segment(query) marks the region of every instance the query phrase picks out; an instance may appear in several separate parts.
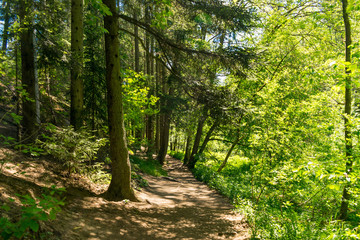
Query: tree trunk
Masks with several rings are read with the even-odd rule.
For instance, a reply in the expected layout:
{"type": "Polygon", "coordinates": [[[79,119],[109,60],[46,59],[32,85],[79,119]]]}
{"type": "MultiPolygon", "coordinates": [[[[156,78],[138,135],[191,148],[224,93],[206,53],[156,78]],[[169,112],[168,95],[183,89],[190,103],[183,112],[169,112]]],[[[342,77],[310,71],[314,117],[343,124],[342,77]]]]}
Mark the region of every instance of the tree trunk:
{"type": "MultiPolygon", "coordinates": [[[[161,163],[159,164],[163,164],[165,163],[165,159],[167,152],[169,141],[170,124],[171,116],[172,111],[170,110],[169,103],[168,101],[162,101],[162,108],[165,109],[165,113],[162,114],[161,119],[160,143],[159,153],[157,157],[157,160],[161,163]]],[[[163,93],[167,93],[167,88],[165,78],[165,68],[163,65],[163,72],[162,70],[163,76],[163,93]]],[[[170,96],[173,95],[174,90],[172,86],[170,86],[168,93],[170,96]]]]}
{"type": "MultiPolygon", "coordinates": [[[[352,98],[351,93],[352,89],[351,78],[350,76],[351,72],[347,64],[345,67],[346,78],[345,81],[345,111],[344,115],[345,137],[346,164],[346,173],[348,174],[352,171],[353,159],[352,133],[351,132],[351,124],[349,119],[351,114],[351,102],[352,98]]],[[[347,10],[348,2],[347,0],[342,0],[343,17],[345,28],[345,60],[347,63],[351,63],[351,49],[350,47],[352,43],[351,38],[351,27],[347,10]]],[[[343,220],[347,219],[349,201],[351,196],[348,190],[350,184],[346,184],[344,188],[339,216],[339,219],[343,220]]]]}
{"type": "Polygon", "coordinates": [[[21,44],[21,52],[22,74],[22,82],[23,88],[26,92],[28,94],[27,97],[22,100],[23,117],[22,126],[24,133],[23,138],[25,142],[32,142],[36,139],[37,131],[37,127],[39,123],[40,115],[39,108],[39,104],[38,87],[36,75],[35,55],[34,46],[34,31],[31,16],[32,11],[33,7],[33,2],[29,0],[20,0],[20,25],[22,30],[20,38],[21,44]]]}
{"type": "Polygon", "coordinates": [[[165,159],[167,152],[169,142],[170,122],[171,112],[167,113],[166,112],[163,116],[162,127],[160,135],[160,146],[159,153],[157,158],[161,165],[162,163],[162,166],[165,162],[165,159]]]}
{"type": "Polygon", "coordinates": [[[220,122],[221,121],[217,119],[213,124],[207,133],[202,145],[198,153],[201,154],[203,153],[209,141],[211,136],[215,129],[219,126],[220,122]]]}
{"type": "Polygon", "coordinates": [[[120,58],[119,56],[120,46],[118,38],[119,22],[117,17],[116,0],[103,0],[104,3],[110,10],[113,15],[104,17],[104,27],[109,32],[105,34],[106,71],[106,77],[108,96],[108,118],[110,141],[110,156],[112,163],[112,177],[110,185],[105,195],[110,199],[128,199],[133,201],[137,201],[137,198],[131,186],[131,169],[126,141],[123,115],[122,94],[122,81],[120,71],[120,58]]]}
{"type": "Polygon", "coordinates": [[[233,150],[238,143],[240,139],[240,134],[239,129],[237,132],[237,136],[235,140],[228,151],[226,156],[224,160],[218,169],[217,172],[221,172],[221,170],[225,167],[230,156],[233,150]]]}
{"type": "Polygon", "coordinates": [[[189,130],[186,142],[185,153],[184,158],[183,162],[184,160],[184,165],[187,165],[190,158],[191,150],[191,146],[190,148],[192,137],[192,132],[190,131],[189,130]]]}
{"type": "MultiPolygon", "coordinates": [[[[136,25],[134,25],[134,36],[135,34],[134,43],[134,47],[135,63],[135,72],[139,73],[140,71],[140,60],[139,43],[139,38],[138,40],[139,35],[138,30],[138,26],[136,25]]],[[[137,20],[137,14],[134,14],[134,19],[137,20]]]]}
{"type": "Polygon", "coordinates": [[[72,55],[71,78],[71,99],[70,122],[76,131],[82,126],[82,118],[84,95],[84,90],[82,74],[83,60],[83,0],[71,0],[71,51],[72,55]]]}
{"type": "Polygon", "coordinates": [[[202,116],[200,118],[198,123],[197,130],[195,138],[194,143],[190,157],[189,161],[187,165],[189,169],[193,169],[194,168],[197,161],[197,160],[195,156],[198,152],[198,150],[200,143],[201,138],[204,124],[206,120],[207,116],[206,112],[204,112],[202,116]]]}
{"type": "MultiPolygon", "coordinates": [[[[18,43],[16,43],[15,46],[15,79],[16,97],[17,100],[16,105],[16,113],[19,117],[20,113],[20,107],[21,101],[19,91],[18,89],[19,85],[19,81],[18,74],[19,70],[18,57],[18,43]]],[[[20,142],[22,141],[21,128],[21,124],[19,123],[17,123],[17,138],[18,142],[20,142]]]]}
{"type": "Polygon", "coordinates": [[[8,34],[8,30],[10,26],[10,5],[9,1],[4,1],[6,5],[4,9],[4,18],[3,33],[2,50],[5,51],[7,50],[8,34]]]}
{"type": "MultiPolygon", "coordinates": [[[[136,73],[140,73],[140,59],[139,40],[139,30],[137,25],[134,25],[134,49],[134,63],[135,67],[134,68],[136,73]]],[[[135,135],[136,147],[135,151],[141,149],[142,130],[138,128],[136,128],[135,131],[135,135]]],[[[138,17],[136,13],[134,15],[134,19],[136,19],[136,21],[138,17]]]]}
{"type": "MultiPolygon", "coordinates": [[[[159,152],[160,144],[160,133],[161,129],[160,122],[160,115],[158,114],[156,114],[155,125],[156,128],[155,133],[155,145],[154,149],[157,154],[159,152]]],[[[161,66],[160,68],[160,63],[157,59],[156,62],[156,79],[155,90],[155,94],[158,98],[159,97],[159,93],[160,77],[160,72],[161,66]]],[[[158,100],[156,103],[156,107],[159,111],[160,107],[160,103],[158,100]]]]}
{"type": "Polygon", "coordinates": [[[173,145],[173,151],[177,152],[175,151],[177,151],[178,143],[178,138],[176,130],[176,127],[175,129],[175,133],[173,145]]]}
{"type": "MultiPolygon", "coordinates": [[[[150,98],[152,94],[153,90],[152,83],[153,70],[152,65],[153,59],[151,55],[152,55],[152,47],[151,45],[152,41],[149,33],[147,32],[146,31],[145,38],[145,44],[146,48],[145,52],[146,56],[146,72],[148,80],[148,88],[149,86],[148,98],[150,98]]],[[[146,135],[148,143],[148,147],[147,152],[148,157],[151,157],[152,155],[154,143],[153,136],[154,135],[153,116],[149,114],[149,115],[146,116],[146,135]]],[[[148,4],[145,8],[145,18],[146,22],[150,22],[151,20],[151,8],[148,4]]]]}

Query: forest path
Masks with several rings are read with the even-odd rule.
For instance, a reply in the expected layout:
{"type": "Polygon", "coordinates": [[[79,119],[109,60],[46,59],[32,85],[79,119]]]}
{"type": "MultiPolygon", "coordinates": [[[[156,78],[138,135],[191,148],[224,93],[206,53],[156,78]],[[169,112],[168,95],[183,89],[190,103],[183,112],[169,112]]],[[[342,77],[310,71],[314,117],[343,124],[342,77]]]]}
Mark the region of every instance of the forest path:
{"type": "Polygon", "coordinates": [[[182,166],[181,162],[172,158],[167,158],[167,163],[165,167],[168,171],[168,177],[162,177],[142,176],[149,182],[149,186],[137,192],[142,202],[137,203],[129,202],[110,202],[98,197],[85,197],[68,204],[65,210],[66,214],[62,214],[58,219],[62,227],[71,231],[60,230],[63,239],[128,239],[141,240],[164,239],[249,239],[248,231],[242,216],[233,212],[232,206],[227,199],[210,189],[204,184],[196,180],[188,170],[182,166]]]}
{"type": "Polygon", "coordinates": [[[137,193],[142,202],[108,201],[97,195],[105,190],[107,186],[95,184],[86,179],[76,175],[69,179],[63,176],[59,171],[59,165],[46,159],[31,159],[15,153],[15,156],[11,162],[6,163],[0,176],[0,200],[5,201],[9,196],[13,196],[17,193],[35,196],[40,196],[44,189],[54,184],[58,186],[66,186],[66,204],[55,220],[41,225],[42,232],[53,232],[45,239],[62,239],[71,240],[76,239],[103,240],[127,240],[178,239],[249,239],[247,226],[242,216],[233,212],[229,200],[210,189],[204,184],[197,181],[187,169],[183,167],[181,162],[172,158],[168,158],[165,167],[169,173],[168,177],[143,176],[150,184],[137,193]]]}

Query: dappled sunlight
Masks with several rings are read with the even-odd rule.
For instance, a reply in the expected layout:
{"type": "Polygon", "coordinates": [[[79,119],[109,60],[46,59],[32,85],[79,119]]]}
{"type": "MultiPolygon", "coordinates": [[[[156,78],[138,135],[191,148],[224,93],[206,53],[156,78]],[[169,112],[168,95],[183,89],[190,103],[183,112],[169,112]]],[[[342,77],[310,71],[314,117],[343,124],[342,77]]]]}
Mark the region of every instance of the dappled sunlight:
{"type": "MultiPolygon", "coordinates": [[[[247,226],[242,216],[236,214],[231,210],[232,206],[227,199],[196,180],[188,170],[182,166],[181,162],[171,158],[167,159],[168,163],[165,167],[169,176],[157,177],[142,175],[149,182],[148,186],[136,192],[142,202],[130,202],[126,200],[118,201],[109,201],[99,195],[97,184],[90,183],[74,174],[70,178],[57,174],[62,168],[58,163],[39,159],[31,159],[20,154],[6,164],[3,172],[0,176],[1,201],[6,202],[8,198],[16,193],[27,194],[35,198],[40,197],[44,190],[54,184],[58,187],[66,187],[66,204],[58,214],[55,220],[47,222],[43,227],[44,231],[52,232],[54,237],[60,237],[60,239],[175,239],[248,239],[247,226]],[[8,185],[11,181],[12,185],[8,185]]],[[[15,199],[14,204],[18,209],[21,205],[19,199],[15,199]]]]}
{"type": "MultiPolygon", "coordinates": [[[[136,203],[125,201],[108,201],[100,197],[84,197],[73,201],[67,205],[65,210],[61,213],[52,226],[67,239],[74,239],[78,238],[85,239],[247,239],[248,235],[246,225],[242,216],[231,211],[231,206],[226,199],[193,178],[190,172],[183,168],[178,168],[169,172],[169,177],[158,177],[144,176],[150,185],[137,194],[144,201],[136,203]],[[57,227],[62,223],[61,230],[57,227]]],[[[177,161],[170,158],[167,167],[173,166],[177,161]]]]}

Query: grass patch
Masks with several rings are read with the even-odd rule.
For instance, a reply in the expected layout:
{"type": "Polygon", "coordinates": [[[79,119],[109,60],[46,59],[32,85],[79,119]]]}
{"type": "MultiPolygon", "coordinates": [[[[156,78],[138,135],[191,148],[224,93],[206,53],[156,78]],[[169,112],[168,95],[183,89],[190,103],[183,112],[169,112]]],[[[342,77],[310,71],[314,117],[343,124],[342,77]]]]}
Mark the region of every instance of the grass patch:
{"type": "Polygon", "coordinates": [[[149,160],[143,159],[139,157],[132,155],[130,155],[130,159],[132,166],[133,169],[137,171],[140,171],[147,174],[158,177],[161,176],[167,176],[167,172],[163,169],[161,164],[158,161],[154,160],[149,160]]]}

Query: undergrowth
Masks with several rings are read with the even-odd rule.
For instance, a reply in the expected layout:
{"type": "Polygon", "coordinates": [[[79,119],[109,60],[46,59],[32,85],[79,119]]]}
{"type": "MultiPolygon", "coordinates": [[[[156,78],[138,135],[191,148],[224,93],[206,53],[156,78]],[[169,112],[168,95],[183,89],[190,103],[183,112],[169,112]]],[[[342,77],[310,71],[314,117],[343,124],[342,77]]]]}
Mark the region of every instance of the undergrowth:
{"type": "MultiPolygon", "coordinates": [[[[4,203],[1,207],[3,211],[7,212],[11,211],[11,217],[4,215],[0,219],[0,235],[3,240],[12,239],[46,239],[48,233],[45,232],[41,233],[40,222],[44,222],[55,219],[57,214],[62,209],[59,207],[64,206],[65,198],[61,198],[61,196],[65,190],[64,188],[57,188],[52,185],[47,194],[42,194],[42,197],[34,198],[28,195],[23,195],[15,194],[20,200],[22,205],[21,212],[17,217],[17,214],[14,215],[13,204],[4,203]]],[[[15,199],[9,198],[9,203],[14,203],[15,199]]]]}
{"type": "Polygon", "coordinates": [[[132,169],[136,171],[140,171],[149,175],[158,177],[161,176],[167,176],[167,172],[163,169],[161,165],[158,161],[150,159],[143,159],[139,157],[132,155],[130,155],[130,161],[132,164],[132,169]]]}
{"type": "Polygon", "coordinates": [[[107,139],[103,138],[97,139],[87,131],[83,129],[79,131],[74,131],[73,127],[62,128],[58,128],[50,124],[47,127],[48,135],[43,134],[41,138],[43,140],[37,140],[37,145],[43,149],[46,153],[51,155],[62,162],[67,169],[69,175],[74,172],[90,175],[100,169],[103,163],[95,163],[99,149],[107,144],[107,139]]]}
{"type": "Polygon", "coordinates": [[[179,160],[183,160],[184,158],[184,153],[182,152],[174,151],[170,151],[168,154],[174,158],[179,160]]]}
{"type": "Polygon", "coordinates": [[[311,240],[316,239],[360,239],[360,218],[358,202],[358,195],[354,194],[354,198],[350,203],[349,221],[336,221],[341,199],[343,178],[339,175],[332,174],[315,162],[301,163],[286,163],[276,166],[270,166],[260,162],[256,163],[244,158],[228,164],[222,172],[218,173],[219,162],[206,160],[198,162],[193,172],[196,178],[204,182],[232,200],[237,210],[246,215],[251,231],[252,239],[307,239],[311,240]]]}

